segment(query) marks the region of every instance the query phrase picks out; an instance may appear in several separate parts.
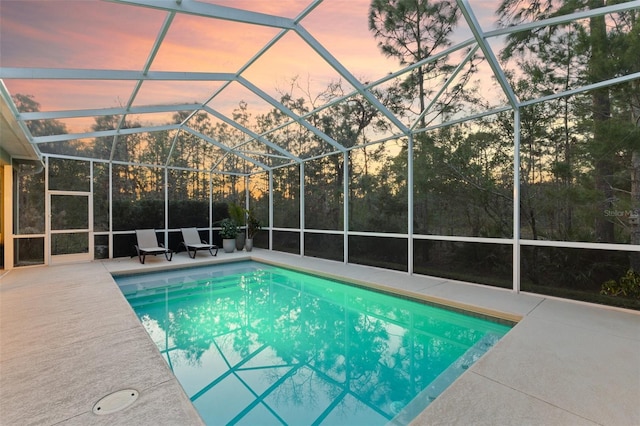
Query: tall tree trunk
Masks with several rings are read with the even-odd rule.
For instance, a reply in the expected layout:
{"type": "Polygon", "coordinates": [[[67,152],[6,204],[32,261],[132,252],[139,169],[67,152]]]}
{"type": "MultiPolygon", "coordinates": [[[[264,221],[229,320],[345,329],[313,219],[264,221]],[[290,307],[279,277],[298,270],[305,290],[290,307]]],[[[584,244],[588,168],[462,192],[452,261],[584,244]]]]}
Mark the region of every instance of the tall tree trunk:
{"type": "MultiPolygon", "coordinates": [[[[609,181],[613,173],[614,166],[610,155],[604,147],[607,143],[608,124],[611,116],[611,106],[609,88],[603,88],[592,91],[592,102],[594,126],[594,143],[597,147],[592,151],[596,154],[595,163],[595,185],[602,197],[601,210],[596,216],[595,231],[597,242],[614,243],[614,223],[608,220],[605,211],[613,208],[613,189],[609,181]]],[[[591,82],[602,81],[608,77],[607,68],[608,46],[604,15],[590,18],[591,57],[589,61],[589,71],[591,82]]],[[[604,0],[589,0],[590,10],[604,6],[604,0]]]]}

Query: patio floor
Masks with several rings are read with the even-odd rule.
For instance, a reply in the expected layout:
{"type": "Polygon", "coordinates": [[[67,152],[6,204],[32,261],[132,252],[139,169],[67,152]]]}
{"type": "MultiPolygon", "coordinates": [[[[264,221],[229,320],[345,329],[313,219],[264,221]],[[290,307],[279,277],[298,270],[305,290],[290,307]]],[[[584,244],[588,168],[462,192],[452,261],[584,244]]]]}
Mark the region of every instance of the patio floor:
{"type": "Polygon", "coordinates": [[[640,312],[604,307],[458,282],[330,261],[256,249],[251,253],[219,253],[215,259],[201,252],[194,261],[184,253],[176,254],[172,262],[152,257],[142,266],[137,259],[124,258],[79,264],[15,269],[0,276],[0,423],[10,425],[54,425],[200,425],[200,418],[113,280],[111,274],[199,265],[249,258],[340,278],[471,309],[521,321],[488,353],[459,378],[414,421],[414,425],[640,425],[640,312]],[[139,390],[139,399],[130,406],[113,414],[97,415],[92,412],[93,405],[104,396],[121,389],[139,390]]]}

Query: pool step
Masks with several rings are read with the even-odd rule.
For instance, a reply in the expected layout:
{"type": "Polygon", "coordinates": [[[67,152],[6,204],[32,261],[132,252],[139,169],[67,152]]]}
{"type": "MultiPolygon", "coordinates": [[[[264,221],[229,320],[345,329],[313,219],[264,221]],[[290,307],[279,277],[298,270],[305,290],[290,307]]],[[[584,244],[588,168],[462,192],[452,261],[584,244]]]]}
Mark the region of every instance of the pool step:
{"type": "Polygon", "coordinates": [[[156,303],[160,301],[164,301],[168,296],[173,299],[187,297],[208,292],[216,293],[224,289],[231,289],[238,286],[239,280],[237,276],[229,276],[227,277],[216,277],[203,280],[159,288],[144,289],[130,292],[124,294],[130,304],[134,307],[146,304],[156,303]]]}
{"type": "Polygon", "coordinates": [[[224,277],[240,275],[250,275],[258,271],[263,271],[273,269],[269,266],[262,266],[258,267],[241,262],[237,264],[231,264],[197,267],[156,272],[144,274],[136,274],[117,276],[113,277],[124,293],[134,292],[138,290],[156,288],[190,283],[197,281],[204,281],[224,277]]]}

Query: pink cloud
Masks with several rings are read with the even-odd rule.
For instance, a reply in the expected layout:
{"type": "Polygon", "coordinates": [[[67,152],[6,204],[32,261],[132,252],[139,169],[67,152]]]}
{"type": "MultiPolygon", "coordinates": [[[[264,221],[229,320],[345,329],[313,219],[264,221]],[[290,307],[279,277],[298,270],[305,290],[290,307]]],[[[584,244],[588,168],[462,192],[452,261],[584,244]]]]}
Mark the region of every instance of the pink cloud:
{"type": "Polygon", "coordinates": [[[159,70],[167,70],[219,72],[229,72],[234,73],[245,63],[265,44],[278,33],[276,29],[187,15],[176,16],[159,52],[153,64],[152,69],[159,70]]]}
{"type": "Polygon", "coordinates": [[[98,1],[53,1],[55,2],[3,0],[0,4],[2,65],[16,67],[101,68],[139,69],[146,58],[159,29],[165,14],[155,10],[129,7],[98,1]]]}

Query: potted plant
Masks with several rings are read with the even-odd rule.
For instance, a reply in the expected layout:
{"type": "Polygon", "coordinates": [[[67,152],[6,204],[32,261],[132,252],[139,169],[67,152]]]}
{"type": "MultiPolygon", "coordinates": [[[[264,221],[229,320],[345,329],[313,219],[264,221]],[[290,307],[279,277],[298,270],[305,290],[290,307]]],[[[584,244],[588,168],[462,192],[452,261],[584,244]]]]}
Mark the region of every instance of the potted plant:
{"type": "Polygon", "coordinates": [[[261,223],[250,210],[247,210],[247,238],[245,244],[246,251],[251,251],[253,247],[253,239],[258,231],[262,229],[261,223]]]}
{"type": "Polygon", "coordinates": [[[220,232],[220,236],[223,240],[223,248],[226,253],[230,253],[233,252],[236,246],[236,237],[238,233],[238,228],[235,222],[230,218],[224,218],[220,223],[221,228],[220,232]]]}
{"type": "MultiPolygon", "coordinates": [[[[237,228],[245,226],[246,210],[238,204],[234,203],[228,203],[228,212],[229,216],[235,223],[237,228]]],[[[237,234],[235,238],[236,250],[240,251],[244,248],[245,242],[245,234],[238,230],[237,234]]]]}

